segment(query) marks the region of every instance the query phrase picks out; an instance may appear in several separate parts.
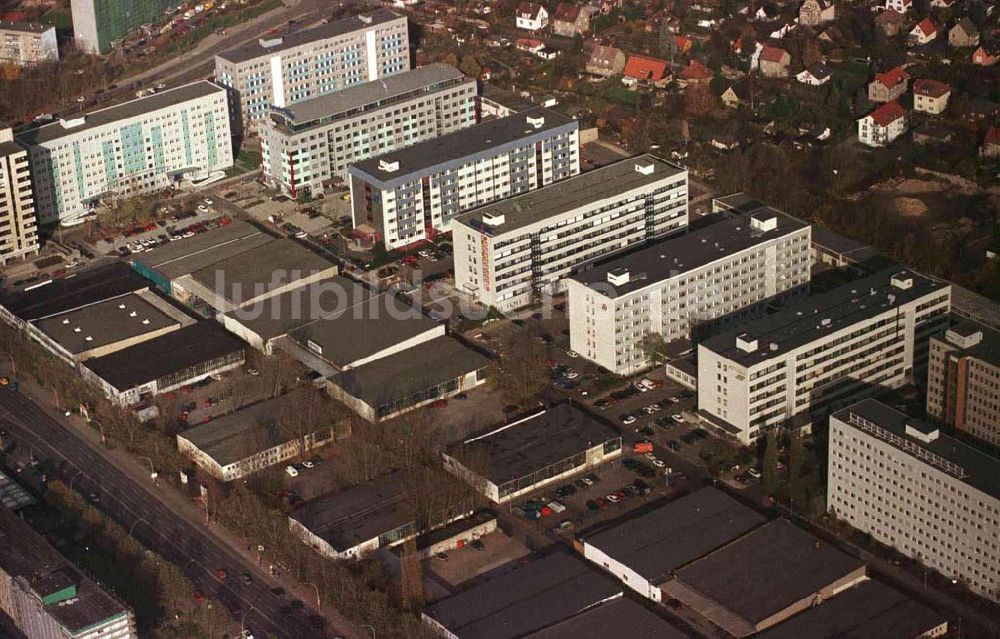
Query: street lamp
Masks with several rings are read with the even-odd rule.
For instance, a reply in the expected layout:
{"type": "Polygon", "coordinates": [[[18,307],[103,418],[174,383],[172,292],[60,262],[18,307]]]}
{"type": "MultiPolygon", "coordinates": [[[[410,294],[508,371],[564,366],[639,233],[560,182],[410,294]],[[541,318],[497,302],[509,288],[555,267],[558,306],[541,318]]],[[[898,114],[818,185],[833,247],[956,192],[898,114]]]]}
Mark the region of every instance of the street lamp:
{"type": "Polygon", "coordinates": [[[244,623],[245,621],[245,617],[250,613],[254,611],[255,607],[256,606],[252,605],[248,610],[244,610],[242,614],[240,619],[241,629],[241,637],[245,635],[245,627],[244,623]]]}

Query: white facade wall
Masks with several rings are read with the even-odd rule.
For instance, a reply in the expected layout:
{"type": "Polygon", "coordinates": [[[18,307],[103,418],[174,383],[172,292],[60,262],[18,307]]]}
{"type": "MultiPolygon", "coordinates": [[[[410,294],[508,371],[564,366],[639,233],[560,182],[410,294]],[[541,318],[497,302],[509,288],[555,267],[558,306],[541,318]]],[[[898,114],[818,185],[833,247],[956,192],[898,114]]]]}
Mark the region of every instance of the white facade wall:
{"type": "Polygon", "coordinates": [[[583,552],[584,558],[603,568],[627,586],[642,596],[656,602],[662,602],[662,592],[657,584],[651,582],[633,569],[608,555],[600,549],[584,541],[583,546],[583,552]]]}
{"type": "Polygon", "coordinates": [[[889,144],[906,131],[906,119],[902,117],[894,120],[886,126],[879,126],[870,115],[858,120],[858,138],[860,142],[868,146],[875,147],[887,146],[889,144]]]}

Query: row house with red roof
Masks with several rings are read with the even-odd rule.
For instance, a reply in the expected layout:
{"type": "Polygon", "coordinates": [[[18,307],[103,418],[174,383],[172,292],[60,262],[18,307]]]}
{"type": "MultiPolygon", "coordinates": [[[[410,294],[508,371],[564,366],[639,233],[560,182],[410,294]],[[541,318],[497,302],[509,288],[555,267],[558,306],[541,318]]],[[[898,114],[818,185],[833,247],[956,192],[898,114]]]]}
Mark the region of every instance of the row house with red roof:
{"type": "Polygon", "coordinates": [[[641,84],[661,88],[667,85],[673,78],[669,71],[667,61],[655,58],[633,54],[629,56],[624,69],[622,83],[626,86],[634,87],[641,84]]]}
{"type": "Polygon", "coordinates": [[[898,102],[891,101],[881,105],[868,115],[858,120],[858,141],[870,147],[885,147],[905,132],[906,128],[906,112],[898,102]]]}
{"type": "Polygon", "coordinates": [[[882,103],[896,100],[907,91],[910,77],[904,68],[900,66],[883,73],[876,73],[873,81],[868,84],[868,99],[872,102],[882,103]]]}
{"type": "Polygon", "coordinates": [[[925,18],[917,23],[909,33],[908,40],[909,46],[922,46],[928,44],[937,38],[938,31],[937,26],[929,18],[925,18]]]}
{"type": "Polygon", "coordinates": [[[913,92],[914,96],[913,111],[934,115],[942,113],[946,108],[951,92],[951,87],[946,83],[931,79],[919,79],[914,82],[913,92]]]}

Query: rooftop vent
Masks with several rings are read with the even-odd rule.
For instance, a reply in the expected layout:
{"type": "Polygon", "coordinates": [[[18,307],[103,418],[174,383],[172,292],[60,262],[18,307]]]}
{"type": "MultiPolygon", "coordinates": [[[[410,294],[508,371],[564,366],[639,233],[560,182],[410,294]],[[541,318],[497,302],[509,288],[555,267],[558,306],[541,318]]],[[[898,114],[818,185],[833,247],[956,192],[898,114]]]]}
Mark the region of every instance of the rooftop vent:
{"type": "Polygon", "coordinates": [[[751,214],[751,227],[756,230],[766,232],[774,230],[777,228],[777,216],[772,213],[751,214]]]}
{"type": "Polygon", "coordinates": [[[64,318],[63,322],[61,323],[65,325],[70,323],[70,321],[68,318],[64,318]]]}
{"type": "Polygon", "coordinates": [[[365,24],[369,25],[373,23],[373,16],[365,14],[361,14],[357,16],[359,20],[365,24]]]}
{"type": "Polygon", "coordinates": [[[902,290],[907,290],[913,287],[913,278],[911,274],[907,272],[901,272],[892,276],[890,281],[891,285],[902,290]]]}
{"type": "Polygon", "coordinates": [[[137,312],[136,311],[132,311],[129,313],[129,317],[135,317],[137,316],[137,312]]]}
{"type": "Polygon", "coordinates": [[[281,45],[283,42],[283,38],[280,37],[276,38],[271,38],[269,39],[261,38],[257,41],[262,48],[267,49],[275,47],[281,45]]]}
{"type": "Polygon", "coordinates": [[[93,340],[92,336],[86,336],[85,339],[85,341],[89,342],[93,341],[93,340]]]}
{"type": "Polygon", "coordinates": [[[831,319],[829,318],[823,318],[821,321],[821,326],[825,327],[829,327],[831,324],[831,319]]]}
{"type": "Polygon", "coordinates": [[[774,352],[778,351],[779,347],[779,345],[774,342],[770,342],[769,347],[770,351],[774,352]]]}
{"type": "Polygon", "coordinates": [[[483,214],[483,223],[489,226],[494,227],[502,225],[505,223],[505,215],[501,213],[489,212],[483,214]]]}
{"type": "Polygon", "coordinates": [[[526,119],[528,125],[533,128],[538,129],[543,128],[545,121],[544,117],[540,116],[535,117],[527,116],[526,119]]]}
{"type": "Polygon", "coordinates": [[[947,341],[961,348],[967,349],[980,344],[983,338],[983,334],[981,330],[976,330],[967,334],[963,334],[953,329],[949,329],[945,335],[947,341]]]}
{"type": "Polygon", "coordinates": [[[608,270],[607,276],[607,280],[611,285],[620,286],[626,284],[630,281],[629,269],[623,267],[608,270]]]}
{"type": "Polygon", "coordinates": [[[68,119],[60,119],[60,124],[63,128],[68,129],[77,127],[81,126],[85,124],[85,117],[78,117],[80,118],[68,119]]]}
{"type": "Polygon", "coordinates": [[[755,352],[758,346],[758,342],[756,338],[752,338],[748,333],[742,333],[736,337],[736,347],[745,352],[750,353],[755,352]]]}
{"type": "Polygon", "coordinates": [[[379,161],[379,170],[386,172],[394,172],[399,170],[399,162],[392,160],[383,160],[385,159],[379,161]]]}
{"type": "Polygon", "coordinates": [[[921,429],[920,427],[913,424],[907,423],[905,427],[905,434],[926,443],[934,442],[939,436],[939,430],[935,428],[931,429],[921,429]]]}
{"type": "Polygon", "coordinates": [[[126,305],[124,304],[120,304],[119,303],[118,308],[124,310],[126,307],[126,305]]]}
{"type": "Polygon", "coordinates": [[[148,319],[143,319],[142,322],[143,325],[148,325],[150,322],[150,320],[148,319]]]}
{"type": "Polygon", "coordinates": [[[653,174],[654,170],[654,163],[647,161],[643,161],[639,162],[636,162],[634,166],[637,172],[643,175],[649,175],[653,174]]]}
{"type": "Polygon", "coordinates": [[[79,327],[75,327],[73,330],[74,333],[78,333],[82,332],[82,329],[79,327]]]}

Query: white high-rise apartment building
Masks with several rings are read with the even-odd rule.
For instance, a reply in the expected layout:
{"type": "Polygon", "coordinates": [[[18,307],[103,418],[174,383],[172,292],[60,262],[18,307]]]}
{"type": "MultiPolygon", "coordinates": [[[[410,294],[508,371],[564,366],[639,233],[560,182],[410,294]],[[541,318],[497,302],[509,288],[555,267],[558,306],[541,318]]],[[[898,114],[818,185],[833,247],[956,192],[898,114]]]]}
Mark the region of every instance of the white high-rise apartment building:
{"type": "Polygon", "coordinates": [[[579,174],[579,123],[572,119],[540,106],[508,117],[496,119],[349,166],[354,228],[369,226],[388,249],[398,248],[424,240],[435,233],[448,231],[455,216],[488,203],[536,189],[579,174]]]}
{"type": "Polygon", "coordinates": [[[772,208],[762,208],[749,215],[730,218],[683,236],[667,240],[564,279],[568,295],[571,349],[615,374],[628,375],[650,366],[640,345],[647,333],[659,334],[668,342],[692,339],[697,328],[724,319],[735,319],[759,312],[766,303],[807,291],[810,275],[810,226],[772,208]]]}
{"type": "Polygon", "coordinates": [[[645,155],[606,166],[528,193],[496,202],[456,217],[452,222],[456,287],[481,303],[505,311],[528,305],[541,293],[556,293],[563,289],[562,279],[583,265],[650,240],[681,231],[687,226],[688,174],[686,169],[650,155],[645,155]]]}
{"type": "Polygon", "coordinates": [[[705,340],[698,344],[698,408],[711,415],[710,420],[746,445],[753,443],[770,427],[802,427],[824,420],[832,411],[870,395],[881,388],[895,388],[913,380],[913,369],[926,362],[930,336],[947,328],[951,291],[950,285],[930,280],[908,270],[889,269],[789,305],[780,311],[705,340]]]}
{"type": "Polygon", "coordinates": [[[827,505],[829,512],[875,539],[951,579],[960,580],[970,590],[999,603],[1000,599],[1000,460],[941,432],[936,427],[918,420],[870,398],[830,415],[827,505]]]}
{"type": "Polygon", "coordinates": [[[66,226],[81,223],[99,203],[127,196],[147,194],[174,187],[184,179],[203,180],[233,165],[233,152],[226,89],[208,81],[200,81],[150,96],[24,131],[16,135],[18,141],[28,148],[38,220],[42,224],[59,223],[66,226]]]}
{"type": "Polygon", "coordinates": [[[310,99],[285,108],[272,107],[269,119],[261,123],[262,165],[265,182],[296,199],[300,193],[322,194],[333,180],[348,180],[347,165],[474,125],[477,83],[453,67],[442,64],[432,64],[400,74],[347,88],[334,93],[310,99]]]}
{"type": "Polygon", "coordinates": [[[37,254],[39,249],[37,226],[27,152],[15,142],[10,128],[4,127],[0,122],[0,264],[30,254],[37,254]]]}
{"type": "Polygon", "coordinates": [[[340,90],[347,87],[383,78],[410,70],[407,18],[385,9],[369,12],[283,36],[263,37],[254,42],[215,56],[215,80],[234,91],[234,108],[240,112],[244,127],[254,127],[261,120],[267,118],[270,105],[282,107],[340,90]]]}

